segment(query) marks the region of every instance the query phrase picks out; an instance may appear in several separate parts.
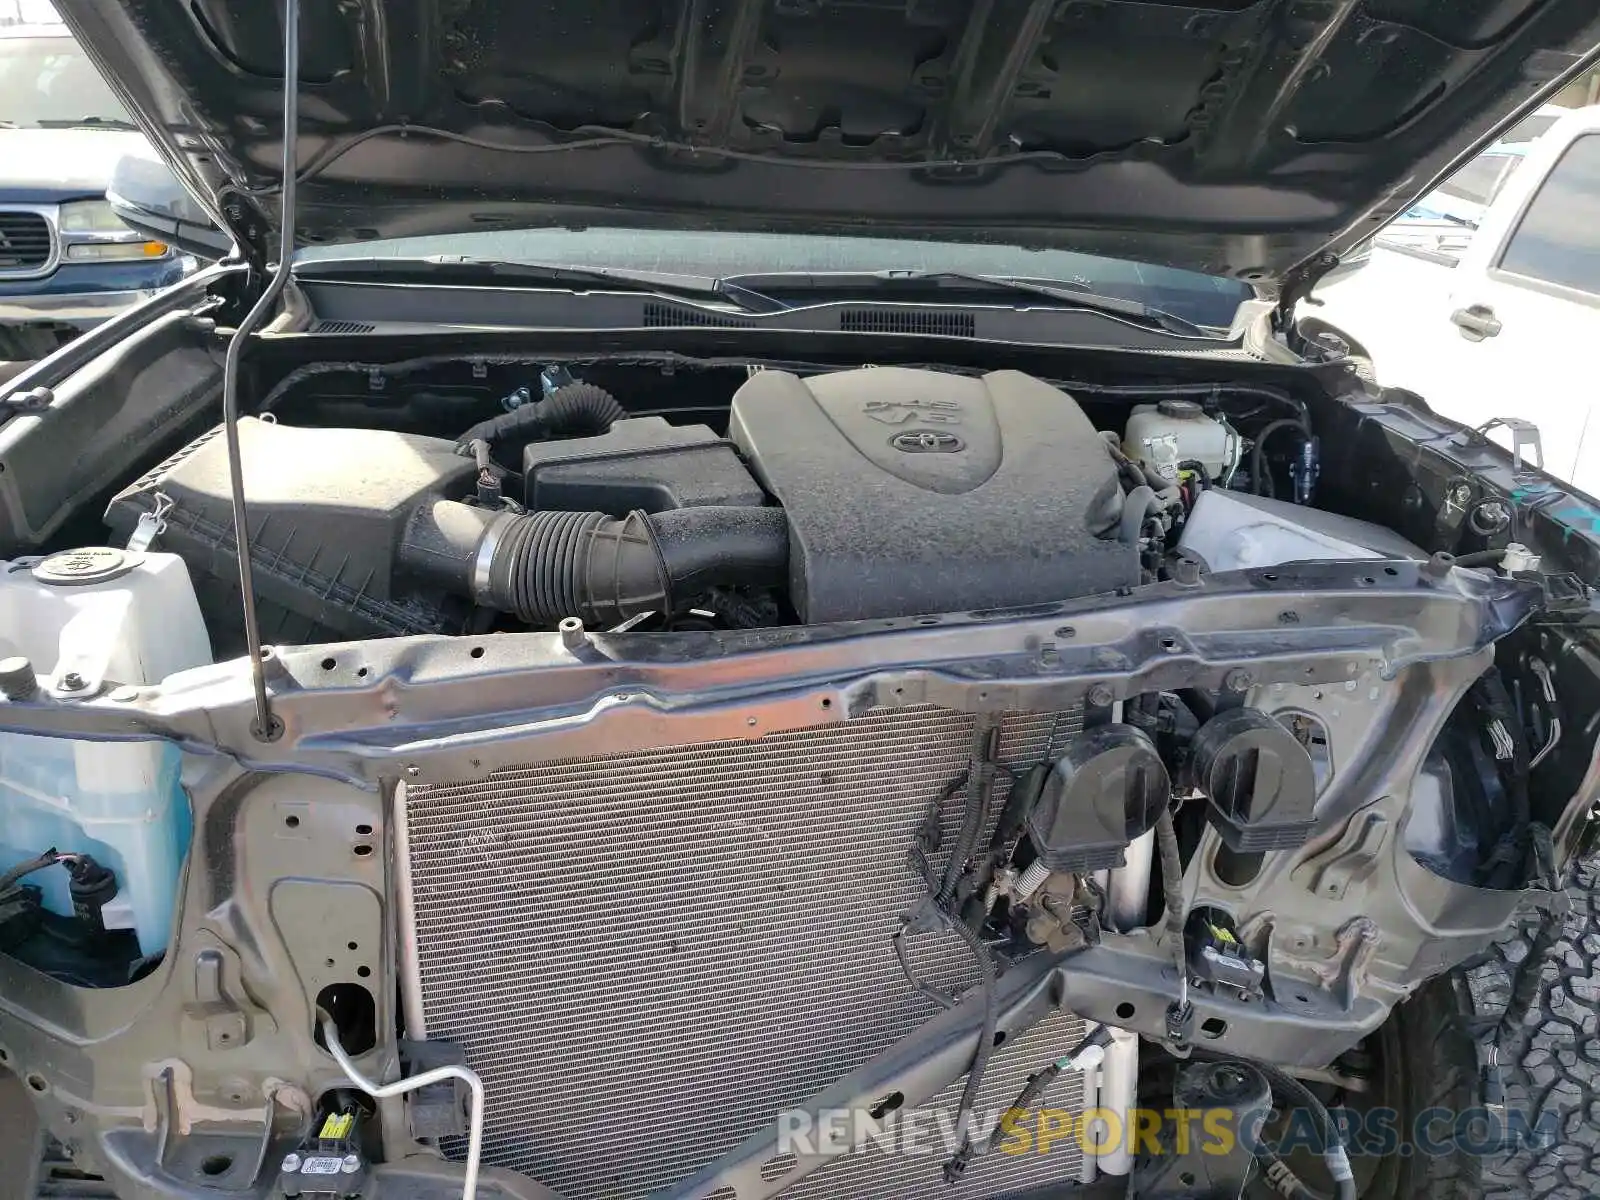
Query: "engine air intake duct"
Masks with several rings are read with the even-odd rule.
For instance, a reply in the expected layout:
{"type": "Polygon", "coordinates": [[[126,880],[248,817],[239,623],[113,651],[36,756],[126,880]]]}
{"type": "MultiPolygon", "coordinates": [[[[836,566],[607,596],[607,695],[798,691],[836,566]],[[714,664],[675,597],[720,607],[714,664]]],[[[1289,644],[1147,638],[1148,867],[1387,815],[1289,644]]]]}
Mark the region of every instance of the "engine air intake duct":
{"type": "Polygon", "coordinates": [[[671,612],[676,604],[713,586],[765,586],[782,584],[788,570],[788,535],[784,512],[775,508],[708,506],[615,518],[599,512],[544,511],[528,514],[494,512],[454,501],[440,500],[418,507],[408,524],[399,552],[400,563],[426,581],[533,624],[550,624],[572,615],[601,626],[645,612],[671,612]]]}

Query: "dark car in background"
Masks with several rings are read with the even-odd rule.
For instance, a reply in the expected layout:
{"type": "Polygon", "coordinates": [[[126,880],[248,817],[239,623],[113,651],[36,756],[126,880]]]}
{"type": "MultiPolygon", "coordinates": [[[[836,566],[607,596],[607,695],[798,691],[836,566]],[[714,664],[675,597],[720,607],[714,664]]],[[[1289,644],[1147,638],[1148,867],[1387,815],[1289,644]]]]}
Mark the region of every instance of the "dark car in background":
{"type": "Polygon", "coordinates": [[[41,358],[66,340],[182,278],[195,262],[166,244],[127,227],[104,197],[119,161],[126,155],[149,154],[149,143],[63,25],[25,25],[0,28],[0,361],[41,358]]]}

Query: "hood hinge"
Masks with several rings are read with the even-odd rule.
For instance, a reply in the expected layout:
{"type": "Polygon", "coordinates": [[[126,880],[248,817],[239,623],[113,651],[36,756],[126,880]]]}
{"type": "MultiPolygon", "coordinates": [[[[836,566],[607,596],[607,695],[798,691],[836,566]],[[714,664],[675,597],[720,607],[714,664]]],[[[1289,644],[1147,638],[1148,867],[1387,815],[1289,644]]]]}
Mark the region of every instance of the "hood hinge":
{"type": "Polygon", "coordinates": [[[252,199],[234,188],[222,188],[218,194],[218,205],[228,229],[255,275],[260,276],[270,258],[270,227],[264,214],[252,199]]]}
{"type": "Polygon", "coordinates": [[[1277,304],[1273,314],[1273,327],[1297,353],[1303,353],[1303,340],[1298,337],[1294,325],[1294,310],[1300,301],[1308,297],[1318,282],[1334,270],[1340,263],[1340,257],[1330,251],[1316,254],[1285,273],[1280,286],[1277,304]]]}

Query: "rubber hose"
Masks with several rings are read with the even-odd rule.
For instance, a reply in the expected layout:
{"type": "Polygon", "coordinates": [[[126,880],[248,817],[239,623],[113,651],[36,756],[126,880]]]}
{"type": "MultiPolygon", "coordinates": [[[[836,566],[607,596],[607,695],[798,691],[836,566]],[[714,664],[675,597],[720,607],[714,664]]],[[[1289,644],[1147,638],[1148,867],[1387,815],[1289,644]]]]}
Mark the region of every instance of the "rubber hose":
{"type": "Polygon", "coordinates": [[[1181,460],[1177,465],[1180,472],[1185,470],[1193,472],[1199,478],[1201,490],[1211,490],[1214,485],[1213,478],[1202,461],[1191,459],[1181,460]]]}
{"type": "Polygon", "coordinates": [[[1264,453],[1265,444],[1272,434],[1286,428],[1291,428],[1301,432],[1303,436],[1310,437],[1309,428],[1303,421],[1288,419],[1280,419],[1268,423],[1257,436],[1252,447],[1251,472],[1251,485],[1255,495],[1275,496],[1275,488],[1267,472],[1264,453]],[[1271,491],[1263,492],[1263,487],[1269,487],[1271,491]]]}
{"type": "Polygon", "coordinates": [[[535,403],[534,407],[541,410],[547,433],[565,436],[594,436],[608,431],[613,423],[627,416],[627,412],[609,392],[597,385],[577,382],[559,388],[548,397],[535,403]]]}
{"type": "Polygon", "coordinates": [[[508,449],[514,442],[519,444],[549,436],[594,436],[607,432],[613,423],[628,416],[626,411],[610,393],[596,385],[578,382],[559,388],[548,397],[472,426],[457,438],[458,451],[477,438],[488,443],[493,450],[508,449]]]}
{"type": "Polygon", "coordinates": [[[505,522],[490,562],[488,591],[477,599],[533,623],[549,623],[571,615],[596,623],[621,621],[635,612],[665,607],[668,588],[664,573],[654,558],[644,526],[633,514],[619,522],[600,513],[548,511],[505,522]],[[589,565],[603,556],[613,559],[612,577],[618,583],[610,597],[599,595],[589,565]],[[623,602],[623,593],[645,605],[638,610],[623,602]],[[630,560],[631,570],[620,569],[624,559],[630,560]]]}
{"type": "Polygon", "coordinates": [[[601,626],[647,612],[671,612],[676,604],[715,585],[759,586],[780,584],[786,578],[788,563],[787,521],[782,509],[707,506],[650,514],[635,511],[620,519],[598,512],[544,511],[528,514],[494,512],[454,501],[440,500],[418,507],[407,526],[398,559],[417,576],[487,607],[514,614],[530,624],[549,625],[571,615],[601,626]]]}
{"type": "Polygon", "coordinates": [[[1126,544],[1137,546],[1144,521],[1150,512],[1161,507],[1154,489],[1148,486],[1139,486],[1129,492],[1124,500],[1119,530],[1119,540],[1126,544]]]}

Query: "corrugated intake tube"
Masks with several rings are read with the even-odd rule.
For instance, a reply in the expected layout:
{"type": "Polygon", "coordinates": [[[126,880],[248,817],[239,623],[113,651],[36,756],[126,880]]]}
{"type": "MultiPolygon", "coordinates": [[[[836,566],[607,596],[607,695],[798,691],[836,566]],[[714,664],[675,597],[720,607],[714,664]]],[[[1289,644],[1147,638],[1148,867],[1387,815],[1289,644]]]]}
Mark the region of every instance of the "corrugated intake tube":
{"type": "Polygon", "coordinates": [[[597,625],[611,624],[644,612],[671,612],[676,604],[714,585],[759,586],[783,583],[788,571],[788,526],[781,508],[694,507],[649,514],[636,511],[620,519],[596,512],[543,511],[524,515],[497,512],[443,499],[420,507],[413,515],[400,548],[399,560],[416,575],[487,607],[510,613],[531,624],[549,625],[571,615],[597,625]]]}

